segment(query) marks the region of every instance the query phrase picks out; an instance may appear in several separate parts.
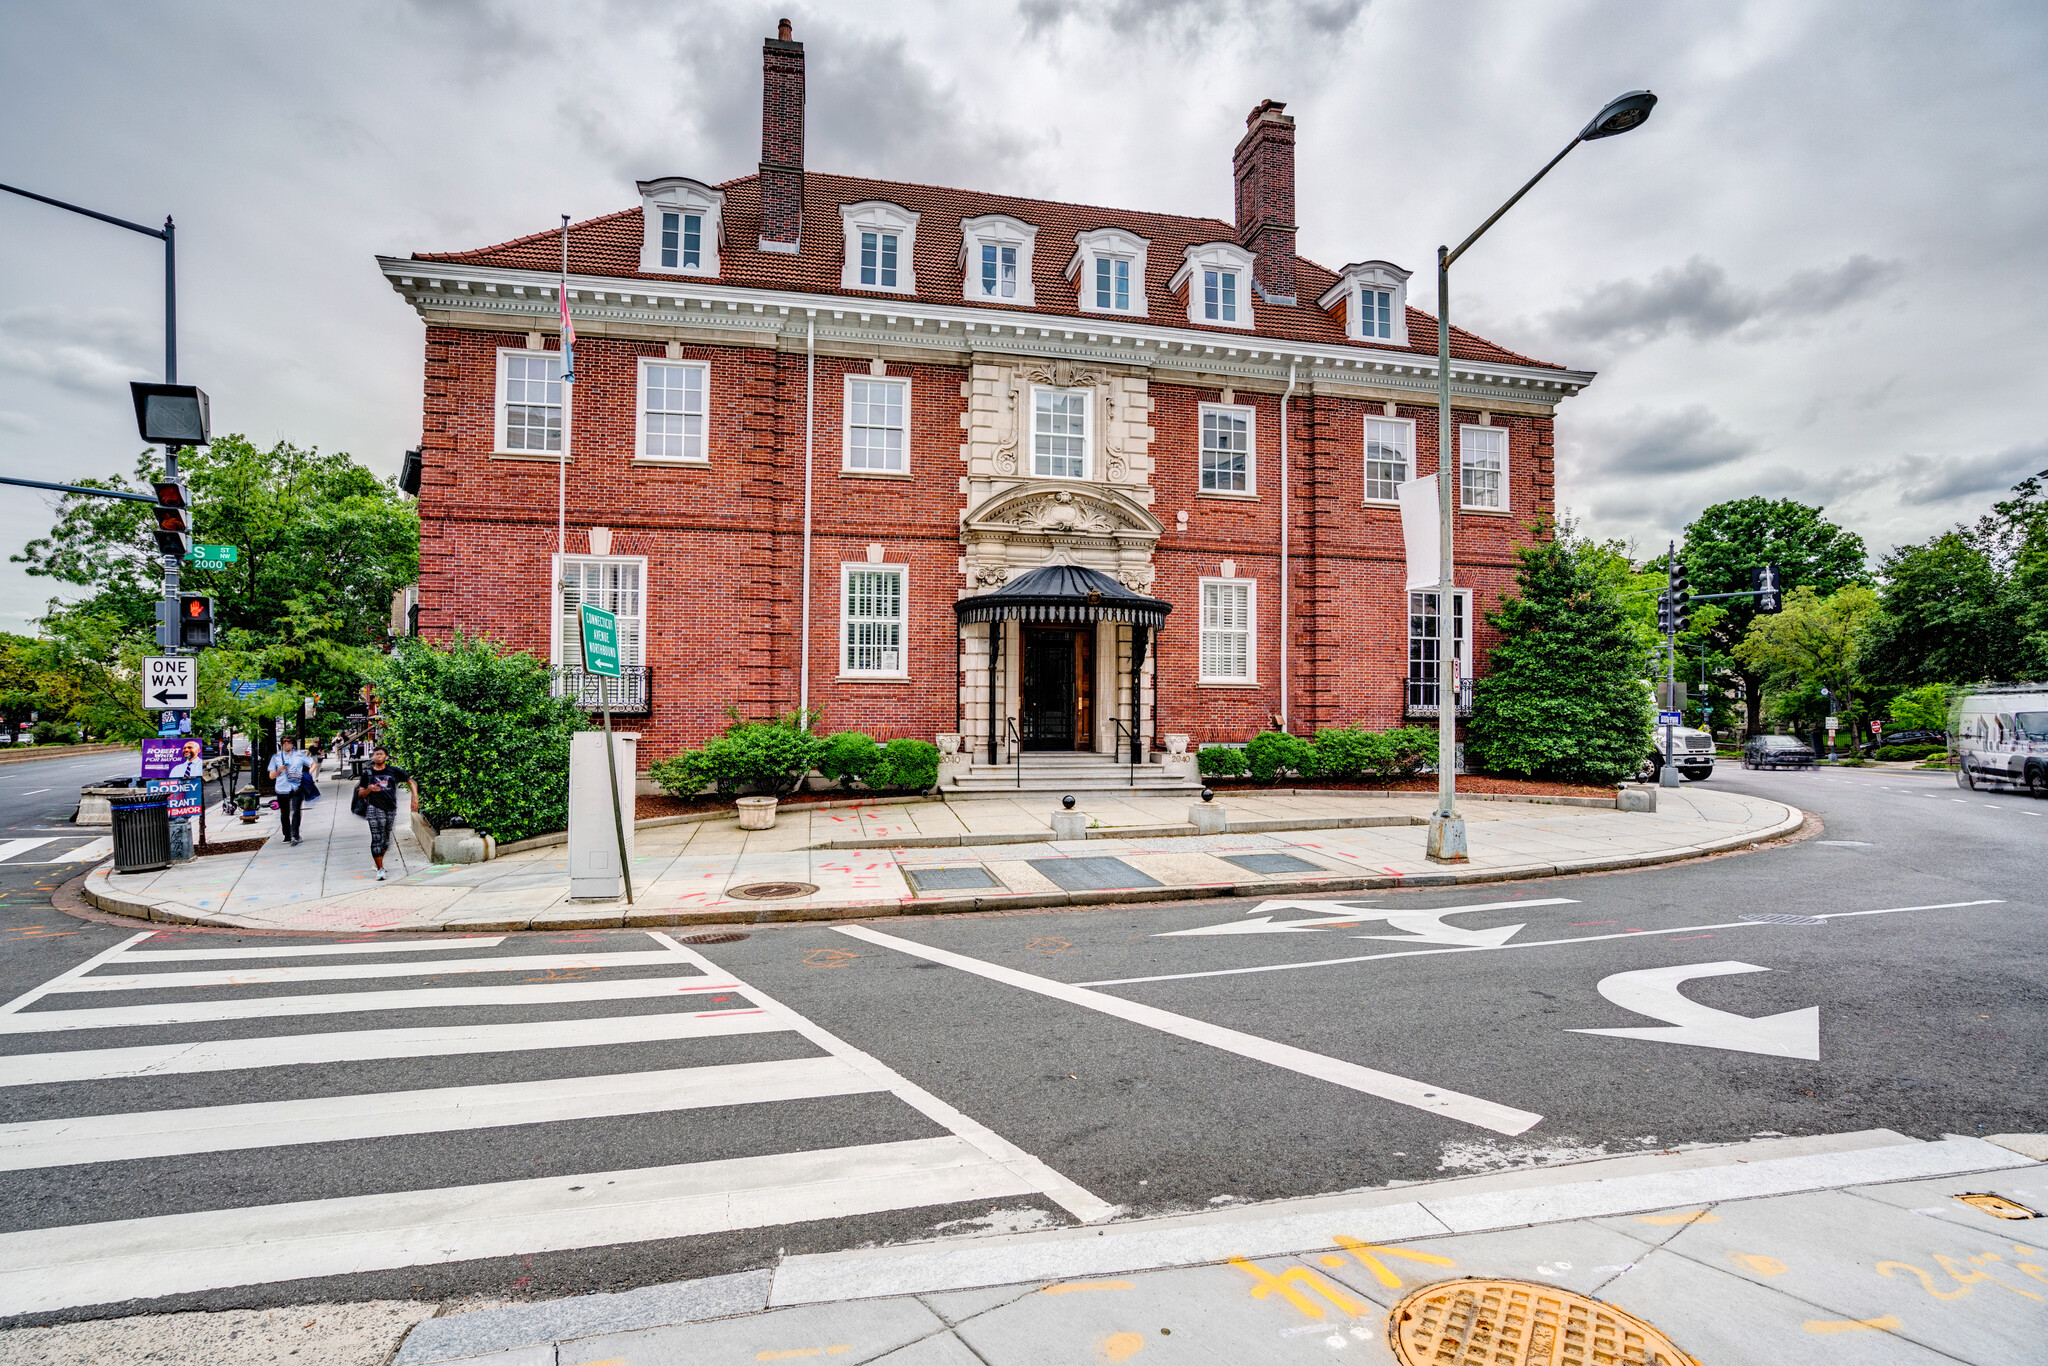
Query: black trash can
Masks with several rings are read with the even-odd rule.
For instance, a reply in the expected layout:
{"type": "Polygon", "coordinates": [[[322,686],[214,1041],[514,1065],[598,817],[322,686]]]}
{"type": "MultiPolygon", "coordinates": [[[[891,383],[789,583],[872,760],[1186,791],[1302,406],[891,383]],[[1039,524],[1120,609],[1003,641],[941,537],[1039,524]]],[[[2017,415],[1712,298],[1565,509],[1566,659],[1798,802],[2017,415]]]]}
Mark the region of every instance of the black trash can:
{"type": "Polygon", "coordinates": [[[127,873],[166,868],[172,863],[167,798],[160,794],[148,794],[145,789],[130,796],[110,799],[116,872],[127,873]]]}

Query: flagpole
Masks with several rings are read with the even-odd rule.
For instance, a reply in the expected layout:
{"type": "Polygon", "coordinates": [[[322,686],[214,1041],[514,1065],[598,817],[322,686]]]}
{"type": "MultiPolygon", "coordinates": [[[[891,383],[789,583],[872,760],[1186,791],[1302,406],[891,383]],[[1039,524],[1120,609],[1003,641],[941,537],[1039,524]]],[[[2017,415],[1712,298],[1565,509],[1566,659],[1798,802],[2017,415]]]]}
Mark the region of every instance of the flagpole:
{"type": "Polygon", "coordinates": [[[566,467],[569,451],[573,387],[573,332],[570,320],[567,294],[568,236],[569,215],[563,213],[561,235],[561,270],[558,294],[562,334],[563,387],[562,391],[561,448],[558,455],[557,573],[563,572],[562,560],[566,553],[565,530],[566,467]]]}

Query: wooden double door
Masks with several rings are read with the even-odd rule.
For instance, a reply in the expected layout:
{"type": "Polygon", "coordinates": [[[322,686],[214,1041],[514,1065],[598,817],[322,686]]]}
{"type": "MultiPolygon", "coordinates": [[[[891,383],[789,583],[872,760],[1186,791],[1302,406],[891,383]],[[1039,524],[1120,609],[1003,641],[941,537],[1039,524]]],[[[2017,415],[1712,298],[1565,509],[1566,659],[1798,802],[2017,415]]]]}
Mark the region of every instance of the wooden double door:
{"type": "Polygon", "coordinates": [[[1065,628],[1026,625],[1022,629],[1019,705],[1021,746],[1028,751],[1072,751],[1093,749],[1094,627],[1065,628]]]}

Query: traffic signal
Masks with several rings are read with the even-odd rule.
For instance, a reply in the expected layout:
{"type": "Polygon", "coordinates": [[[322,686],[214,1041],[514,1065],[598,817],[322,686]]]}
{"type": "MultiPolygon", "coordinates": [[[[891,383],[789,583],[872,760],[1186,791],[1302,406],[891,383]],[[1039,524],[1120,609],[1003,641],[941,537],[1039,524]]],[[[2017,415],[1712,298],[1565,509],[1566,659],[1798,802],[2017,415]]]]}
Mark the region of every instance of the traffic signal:
{"type": "Polygon", "coordinates": [[[1657,604],[1657,628],[1660,633],[1668,634],[1672,629],[1671,599],[1668,591],[1659,593],[1657,604]]]}
{"type": "Polygon", "coordinates": [[[1683,564],[1674,558],[1671,563],[1669,574],[1670,630],[1676,634],[1682,634],[1688,629],[1690,614],[1689,589],[1686,569],[1683,564]]]}
{"type": "Polygon", "coordinates": [[[178,604],[179,624],[179,645],[183,648],[203,648],[213,646],[215,628],[212,598],[205,595],[181,593],[178,604]]]}
{"type": "Polygon", "coordinates": [[[179,481],[158,481],[153,484],[158,502],[152,509],[155,539],[160,552],[183,559],[190,552],[192,527],[192,510],[189,488],[179,481]]]}
{"type": "Polygon", "coordinates": [[[1766,565],[1752,571],[1752,591],[1755,595],[1755,609],[1758,614],[1778,613],[1782,606],[1782,575],[1777,565],[1766,565]]]}

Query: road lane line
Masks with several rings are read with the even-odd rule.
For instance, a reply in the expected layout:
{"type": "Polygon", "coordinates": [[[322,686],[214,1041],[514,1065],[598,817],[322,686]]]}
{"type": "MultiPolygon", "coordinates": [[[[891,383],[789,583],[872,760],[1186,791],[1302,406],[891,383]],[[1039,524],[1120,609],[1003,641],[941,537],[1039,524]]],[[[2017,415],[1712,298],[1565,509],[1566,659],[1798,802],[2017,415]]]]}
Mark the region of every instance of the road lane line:
{"type": "MultiPolygon", "coordinates": [[[[12,1015],[39,1000],[59,985],[90,972],[103,963],[117,959],[130,947],[154,936],[157,931],[143,931],[130,936],[80,963],[63,973],[0,1006],[0,1016],[12,1015]]],[[[0,1022],[0,1032],[4,1032],[7,1026],[0,1022]]]]}
{"type": "Polygon", "coordinates": [[[89,976],[66,982],[54,989],[57,993],[68,994],[149,989],[201,988],[398,977],[435,976],[532,971],[578,971],[604,968],[674,965],[674,955],[653,951],[562,955],[508,955],[485,958],[362,964],[313,964],[154,973],[123,976],[89,976]]]}
{"type": "MultiPolygon", "coordinates": [[[[1572,945],[1638,937],[1644,934],[1682,934],[1692,931],[1764,928],[1767,922],[1740,921],[1683,926],[1651,931],[1631,930],[1601,935],[1509,943],[1496,946],[1430,948],[1300,962],[1084,982],[1075,985],[1083,987],[1100,987],[1230,976],[1330,966],[1448,953],[1492,952],[1572,945]]],[[[1815,917],[1822,920],[1908,912],[2006,904],[2001,898],[1983,900],[1824,914],[1815,917]]]]}
{"type": "Polygon", "coordinates": [[[334,943],[308,946],[140,951],[123,954],[123,961],[143,964],[313,956],[441,951],[451,949],[496,947],[505,941],[504,935],[461,938],[434,935],[425,939],[385,942],[334,943]]]}
{"type": "Polygon", "coordinates": [[[424,1027],[218,1040],[192,1043],[0,1056],[0,1087],[393,1059],[455,1056],[633,1044],[784,1031],[787,1026],[760,1010],[671,1012],[493,1025],[424,1027]]]}
{"type": "Polygon", "coordinates": [[[0,1171],[51,1167],[470,1130],[869,1093],[887,1089],[840,1059],[827,1056],[777,1061],[704,1066],[644,1072],[97,1115],[0,1125],[0,1171]]]}
{"type": "Polygon", "coordinates": [[[676,1238],[1030,1194],[1033,1187],[958,1136],[641,1168],[43,1228],[0,1235],[0,1316],[281,1281],[676,1238]]]}
{"type": "Polygon", "coordinates": [[[1518,1135],[1541,1121],[1542,1116],[1422,1082],[1369,1068],[1152,1007],[877,932],[864,926],[835,926],[841,934],[1076,1005],[1251,1059],[1507,1135],[1518,1135]]]}
{"type": "Polygon", "coordinates": [[[15,856],[54,841],[54,835],[38,838],[18,838],[0,842],[0,863],[4,863],[15,856]]]}

